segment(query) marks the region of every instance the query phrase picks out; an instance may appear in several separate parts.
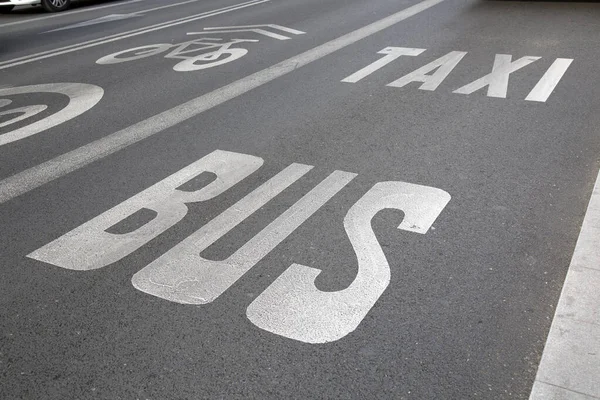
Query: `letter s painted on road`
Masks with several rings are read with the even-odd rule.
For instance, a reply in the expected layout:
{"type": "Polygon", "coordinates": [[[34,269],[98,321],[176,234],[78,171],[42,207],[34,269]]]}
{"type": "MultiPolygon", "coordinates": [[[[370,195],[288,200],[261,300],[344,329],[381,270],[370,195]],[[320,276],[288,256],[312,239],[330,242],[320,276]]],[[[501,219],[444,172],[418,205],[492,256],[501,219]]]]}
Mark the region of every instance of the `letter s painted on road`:
{"type": "Polygon", "coordinates": [[[390,281],[390,267],[371,226],[371,220],[379,211],[390,208],[400,210],[406,214],[398,229],[425,234],[435,221],[450,199],[450,194],[440,189],[401,182],[382,182],[377,184],[358,201],[348,212],[344,220],[344,226],[358,259],[358,273],[353,283],[346,289],[335,292],[324,292],[317,289],[314,283],[321,270],[297,264],[293,264],[262,293],[254,301],[247,309],[247,316],[254,324],[263,329],[282,336],[309,343],[323,343],[338,340],[355,330],[388,286],[390,281]]]}

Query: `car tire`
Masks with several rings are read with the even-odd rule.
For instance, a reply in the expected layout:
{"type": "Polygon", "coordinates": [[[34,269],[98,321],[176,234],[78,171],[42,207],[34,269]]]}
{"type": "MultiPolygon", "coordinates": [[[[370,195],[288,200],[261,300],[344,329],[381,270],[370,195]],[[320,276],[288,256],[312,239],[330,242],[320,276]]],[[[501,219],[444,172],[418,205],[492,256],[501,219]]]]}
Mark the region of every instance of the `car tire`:
{"type": "Polygon", "coordinates": [[[10,5],[8,6],[0,6],[0,14],[2,14],[9,13],[14,7],[14,5],[10,5]]]}
{"type": "Polygon", "coordinates": [[[42,0],[42,5],[45,10],[49,12],[56,12],[63,11],[69,8],[71,1],[69,0],[42,0]]]}

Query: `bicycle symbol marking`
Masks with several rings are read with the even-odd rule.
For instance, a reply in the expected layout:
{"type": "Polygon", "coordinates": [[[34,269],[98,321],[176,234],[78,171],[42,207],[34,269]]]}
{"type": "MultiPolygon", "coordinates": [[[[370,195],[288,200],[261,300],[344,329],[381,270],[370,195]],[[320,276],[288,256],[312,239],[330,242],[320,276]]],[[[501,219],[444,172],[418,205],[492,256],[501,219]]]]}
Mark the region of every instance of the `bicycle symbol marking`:
{"type": "Polygon", "coordinates": [[[219,42],[223,39],[213,38],[205,38],[201,39],[197,39],[177,44],[168,44],[164,43],[144,46],[134,48],[115,53],[101,58],[97,62],[97,64],[106,65],[138,60],[163,53],[168,52],[164,57],[170,59],[184,59],[173,67],[174,71],[183,72],[192,71],[210,68],[230,62],[240,58],[247,54],[248,50],[243,48],[231,48],[231,46],[239,43],[250,42],[258,42],[258,40],[246,39],[234,39],[228,42],[219,42]]]}
{"type": "Polygon", "coordinates": [[[99,102],[104,95],[104,91],[101,87],[89,84],[73,83],[53,83],[0,89],[0,117],[8,115],[14,117],[0,124],[0,129],[33,117],[46,110],[48,106],[44,104],[23,106],[6,110],[5,108],[14,102],[9,99],[3,99],[2,97],[15,95],[41,93],[51,93],[65,95],[70,99],[66,107],[55,113],[40,120],[14,130],[4,133],[0,133],[0,146],[20,140],[56,126],[74,118],[89,110],[99,102]]]}
{"type": "MultiPolygon", "coordinates": [[[[147,45],[125,50],[102,57],[95,62],[100,65],[108,65],[138,60],[166,53],[163,58],[170,59],[182,59],[172,68],[176,71],[183,72],[196,71],[211,68],[231,62],[245,56],[248,52],[247,48],[237,47],[240,43],[257,43],[259,39],[232,39],[226,42],[223,38],[204,37],[174,44],[163,43],[147,45]]],[[[187,36],[212,34],[250,32],[280,40],[288,40],[290,37],[264,29],[266,27],[297,35],[304,34],[304,32],[277,25],[248,25],[248,26],[204,28],[203,32],[188,32],[187,36]]]]}

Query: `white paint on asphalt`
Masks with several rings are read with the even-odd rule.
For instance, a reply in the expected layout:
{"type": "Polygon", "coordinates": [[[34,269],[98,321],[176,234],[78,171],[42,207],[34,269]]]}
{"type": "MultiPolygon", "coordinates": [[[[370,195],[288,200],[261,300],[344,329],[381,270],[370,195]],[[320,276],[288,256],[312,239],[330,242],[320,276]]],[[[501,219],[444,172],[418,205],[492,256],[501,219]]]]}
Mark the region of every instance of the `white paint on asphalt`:
{"type": "Polygon", "coordinates": [[[251,0],[251,1],[206,12],[153,25],[95,39],[88,41],[67,46],[9,60],[0,61],[0,70],[6,69],[17,66],[85,49],[97,46],[164,29],[226,13],[269,2],[271,0],[251,0]]]}
{"type": "Polygon", "coordinates": [[[275,24],[264,24],[262,25],[249,25],[237,26],[215,27],[210,27],[204,28],[205,31],[216,30],[242,29],[257,28],[265,28],[267,27],[272,29],[279,30],[296,35],[300,35],[305,34],[305,32],[275,24]]]}
{"type": "Polygon", "coordinates": [[[60,31],[80,28],[94,25],[129,19],[143,16],[139,13],[133,13],[131,14],[112,14],[86,21],[51,30],[40,34],[42,34],[60,31]]]}
{"type": "Polygon", "coordinates": [[[493,66],[491,73],[481,78],[454,91],[454,93],[466,94],[470,94],[487,86],[488,87],[487,96],[489,97],[506,98],[508,88],[509,76],[512,73],[526,66],[541,58],[539,57],[525,56],[515,61],[511,61],[513,56],[505,54],[496,54],[493,66]]]}
{"type": "MultiPolygon", "coordinates": [[[[0,112],[0,116],[4,116],[13,114],[17,114],[15,118],[0,123],[0,128],[16,123],[34,116],[42,112],[48,108],[46,105],[34,105],[30,106],[25,106],[3,111],[0,112]]],[[[0,108],[4,106],[1,102],[0,104],[0,108]]]]}
{"type": "Polygon", "coordinates": [[[573,61],[573,59],[557,58],[549,68],[526,98],[525,100],[531,101],[544,102],[547,100],[562,78],[573,61]]]}
{"type": "MultiPolygon", "coordinates": [[[[57,83],[51,84],[35,85],[0,89],[0,97],[34,93],[54,93],[64,95],[69,98],[69,102],[66,107],[51,115],[38,121],[14,130],[0,134],[0,146],[28,137],[61,124],[74,118],[89,110],[100,101],[104,93],[103,89],[95,85],[76,83],[57,83]]],[[[24,115],[5,122],[2,126],[7,126],[33,116],[47,108],[47,105],[35,105],[34,108],[21,109],[24,115]]],[[[14,108],[13,110],[3,111],[0,115],[5,115],[18,112],[14,108]]]]}
{"type": "MultiPolygon", "coordinates": [[[[423,234],[428,231],[450,200],[450,195],[441,189],[401,182],[383,182],[375,185],[349,210],[344,219],[344,227],[355,252],[359,268],[353,283],[346,289],[335,292],[321,292],[313,284],[320,270],[296,264],[292,265],[249,306],[247,316],[259,328],[293,339],[309,343],[323,343],[338,340],[355,330],[389,285],[391,271],[371,224],[372,219],[383,209],[401,210],[405,215],[397,229],[423,234]]],[[[354,173],[335,171],[323,180],[226,259],[214,261],[204,258],[201,254],[291,186],[311,170],[313,166],[294,163],[265,182],[134,275],[131,281],[134,287],[145,293],[177,303],[202,305],[213,302],[295,231],[356,177],[354,173]]],[[[181,221],[187,215],[187,204],[214,199],[257,170],[263,163],[262,158],[217,150],[196,162],[29,254],[29,258],[72,270],[96,270],[121,260],[181,221]],[[110,233],[111,229],[142,210],[154,211],[152,219],[126,232],[110,233]],[[212,172],[216,178],[206,186],[193,192],[179,189],[203,172],[212,172]]]]}
{"type": "MultiPolygon", "coordinates": [[[[69,16],[81,13],[96,11],[108,8],[117,7],[144,1],[146,0],[131,0],[129,1],[119,2],[114,4],[110,4],[101,6],[82,8],[78,10],[73,10],[66,12],[56,14],[48,15],[38,18],[27,19],[8,23],[0,24],[0,28],[33,22],[37,22],[50,19],[69,16]]],[[[138,11],[134,14],[144,14],[168,8],[172,8],[204,0],[186,0],[178,3],[168,4],[138,11]]]]}
{"type": "Polygon", "coordinates": [[[220,41],[221,39],[200,38],[181,43],[173,44],[164,43],[142,46],[117,52],[101,58],[96,61],[97,64],[106,65],[134,61],[167,52],[164,58],[169,59],[183,59],[172,68],[176,71],[183,72],[195,71],[206,69],[222,65],[236,60],[242,57],[248,53],[247,49],[239,47],[232,48],[233,45],[237,46],[241,43],[258,42],[258,40],[250,39],[235,39],[225,42],[220,41]]]}
{"type": "MultiPolygon", "coordinates": [[[[119,3],[93,7],[88,7],[77,10],[74,10],[57,14],[45,15],[44,17],[27,19],[8,23],[0,24],[0,28],[16,25],[24,24],[29,23],[36,23],[40,21],[73,15],[86,12],[90,12],[108,8],[117,7],[139,2],[143,1],[145,0],[128,0],[130,1],[119,2],[119,3]]],[[[189,0],[184,3],[195,1],[201,1],[199,0],[189,0]]],[[[171,6],[175,6],[179,4],[175,4],[171,6]]]]}
{"type": "MultiPolygon", "coordinates": [[[[246,29],[234,29],[206,28],[203,32],[188,32],[188,36],[210,34],[211,38],[203,37],[180,43],[163,43],[141,46],[117,52],[100,58],[95,63],[102,65],[108,65],[138,60],[168,52],[164,57],[168,59],[184,59],[173,67],[174,71],[185,72],[206,69],[225,64],[236,60],[247,54],[248,50],[238,46],[242,43],[258,42],[258,39],[233,39],[226,41],[222,38],[213,37],[215,33],[230,33],[234,32],[255,33],[281,40],[287,40],[291,37],[253,27],[246,29]],[[239,47],[230,47],[235,45],[239,47]],[[206,29],[214,29],[210,31],[206,29]]],[[[266,27],[286,31],[291,31],[298,35],[306,33],[278,25],[255,25],[259,27],[266,27]]]]}
{"type": "Polygon", "coordinates": [[[306,33],[301,31],[274,24],[267,24],[263,25],[250,25],[240,26],[218,27],[203,28],[204,32],[188,33],[191,34],[198,34],[231,33],[252,32],[280,40],[288,40],[291,38],[268,30],[263,28],[270,28],[273,30],[279,30],[297,35],[301,35],[306,33]]]}
{"type": "Polygon", "coordinates": [[[183,219],[188,211],[186,204],[207,201],[223,193],[255,171],[262,165],[263,160],[253,156],[217,150],[185,168],[82,225],[28,255],[28,257],[60,267],[73,270],[95,270],[109,265],[122,259],[167,230],[183,219]],[[157,213],[151,221],[131,232],[117,234],[106,232],[112,227],[142,209],[148,209],[157,213]],[[205,187],[193,192],[182,191],[177,188],[204,172],[216,174],[216,179],[205,187]]]}
{"type": "Polygon", "coordinates": [[[600,399],[600,217],[600,173],[597,178],[568,271],[539,367],[530,400],[586,399],[600,399]]]}
{"type": "Polygon", "coordinates": [[[199,254],[224,236],[310,170],[312,166],[292,164],[208,223],[168,252],[134,275],[132,282],[135,287],[143,292],[175,302],[186,304],[206,304],[214,301],[293,232],[354,178],[356,174],[339,171],[334,172],[252,238],[227,259],[220,261],[208,260],[199,254]]]}
{"type": "Polygon", "coordinates": [[[78,169],[182,122],[252,90],[337,51],[422,12],[444,1],[445,0],[425,0],[403,10],[293,57],[206,94],[119,131],[0,181],[0,204],[78,169]]]}
{"type": "Polygon", "coordinates": [[[427,232],[450,200],[450,195],[444,190],[401,182],[382,182],[375,185],[349,210],[344,219],[344,228],[357,257],[358,271],[355,279],[348,288],[333,292],[323,292],[314,285],[321,270],[298,264],[293,264],[253,301],[247,310],[247,316],[252,323],[265,330],[285,337],[308,343],[324,343],[338,340],[355,330],[386,289],[390,281],[390,269],[386,257],[372,228],[371,222],[377,213],[386,209],[396,209],[404,212],[404,217],[398,229],[423,234],[427,232]]]}
{"type": "Polygon", "coordinates": [[[425,90],[432,91],[436,90],[439,86],[458,64],[467,53],[468,52],[456,51],[452,51],[446,55],[437,59],[426,65],[390,83],[387,86],[400,88],[412,82],[422,82],[423,84],[418,88],[421,90],[425,90]],[[436,71],[432,74],[428,75],[431,71],[436,71]]]}
{"type": "Polygon", "coordinates": [[[378,52],[378,54],[385,54],[385,56],[345,78],[340,82],[355,83],[361,80],[367,76],[375,72],[402,56],[418,56],[426,49],[397,47],[387,47],[378,52]]]}

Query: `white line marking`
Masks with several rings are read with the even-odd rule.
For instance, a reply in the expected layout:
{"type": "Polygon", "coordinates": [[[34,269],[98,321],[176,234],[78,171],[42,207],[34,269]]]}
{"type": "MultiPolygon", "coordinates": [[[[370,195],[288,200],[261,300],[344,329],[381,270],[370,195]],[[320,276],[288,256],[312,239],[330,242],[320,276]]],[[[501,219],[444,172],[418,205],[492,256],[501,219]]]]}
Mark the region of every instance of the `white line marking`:
{"type": "MultiPolygon", "coordinates": [[[[141,2],[146,0],[129,0],[131,1],[120,2],[122,3],[111,4],[89,8],[85,8],[64,13],[50,15],[38,18],[23,20],[4,24],[0,24],[0,28],[9,26],[22,24],[30,22],[34,22],[60,17],[65,17],[71,15],[98,10],[115,7],[127,5],[133,3],[141,2]]],[[[143,10],[133,12],[136,14],[141,14],[179,6],[200,1],[203,0],[187,0],[178,3],[170,4],[165,5],[143,10]]]]}
{"type": "Polygon", "coordinates": [[[0,70],[64,54],[116,41],[151,32],[199,20],[237,10],[271,1],[269,0],[253,0],[247,2],[190,16],[145,27],[88,41],[34,54],[0,62],[0,70]]]}
{"type": "Polygon", "coordinates": [[[212,30],[235,29],[259,28],[269,27],[275,29],[276,29],[297,35],[305,34],[305,32],[297,30],[283,26],[275,24],[266,24],[264,25],[250,25],[238,26],[216,27],[212,27],[204,28],[205,31],[212,30]]]}
{"type": "Polygon", "coordinates": [[[199,32],[189,33],[190,34],[202,34],[225,33],[233,33],[248,32],[252,32],[264,35],[275,39],[282,40],[289,40],[290,38],[286,36],[276,33],[261,29],[255,28],[257,29],[232,29],[216,30],[203,32],[199,32]]]}
{"type": "Polygon", "coordinates": [[[40,34],[44,34],[52,32],[56,32],[65,30],[74,29],[100,24],[117,21],[128,19],[141,17],[143,15],[139,13],[132,13],[128,14],[112,14],[89,20],[70,25],[67,25],[60,28],[55,29],[40,33],[40,34]]]}
{"type": "Polygon", "coordinates": [[[109,155],[182,122],[287,74],[291,72],[385,29],[393,25],[443,2],[445,0],[425,0],[401,11],[293,57],[206,94],[119,131],[0,181],[0,204],[34,189],[109,155]]]}
{"type": "MultiPolygon", "coordinates": [[[[111,4],[89,8],[71,11],[64,13],[50,15],[38,18],[27,19],[4,24],[0,24],[0,28],[10,26],[28,23],[31,22],[36,22],[44,20],[51,19],[59,17],[64,17],[85,12],[95,11],[108,8],[126,5],[129,4],[139,2],[145,0],[129,0],[131,1],[120,2],[122,3],[111,4]]],[[[191,0],[194,1],[200,1],[198,0],[191,0]]]]}
{"type": "Polygon", "coordinates": [[[526,98],[527,101],[532,101],[545,102],[549,97],[573,61],[573,59],[558,58],[553,63],[539,81],[526,98]]]}
{"type": "Polygon", "coordinates": [[[558,396],[552,397],[547,396],[549,388],[543,385],[545,383],[565,389],[571,392],[570,398],[574,398],[573,392],[587,395],[596,398],[600,397],[600,304],[600,174],[599,172],[590,200],[564,284],[536,377],[536,381],[529,400],[543,400],[553,398],[564,398],[558,396]]]}

